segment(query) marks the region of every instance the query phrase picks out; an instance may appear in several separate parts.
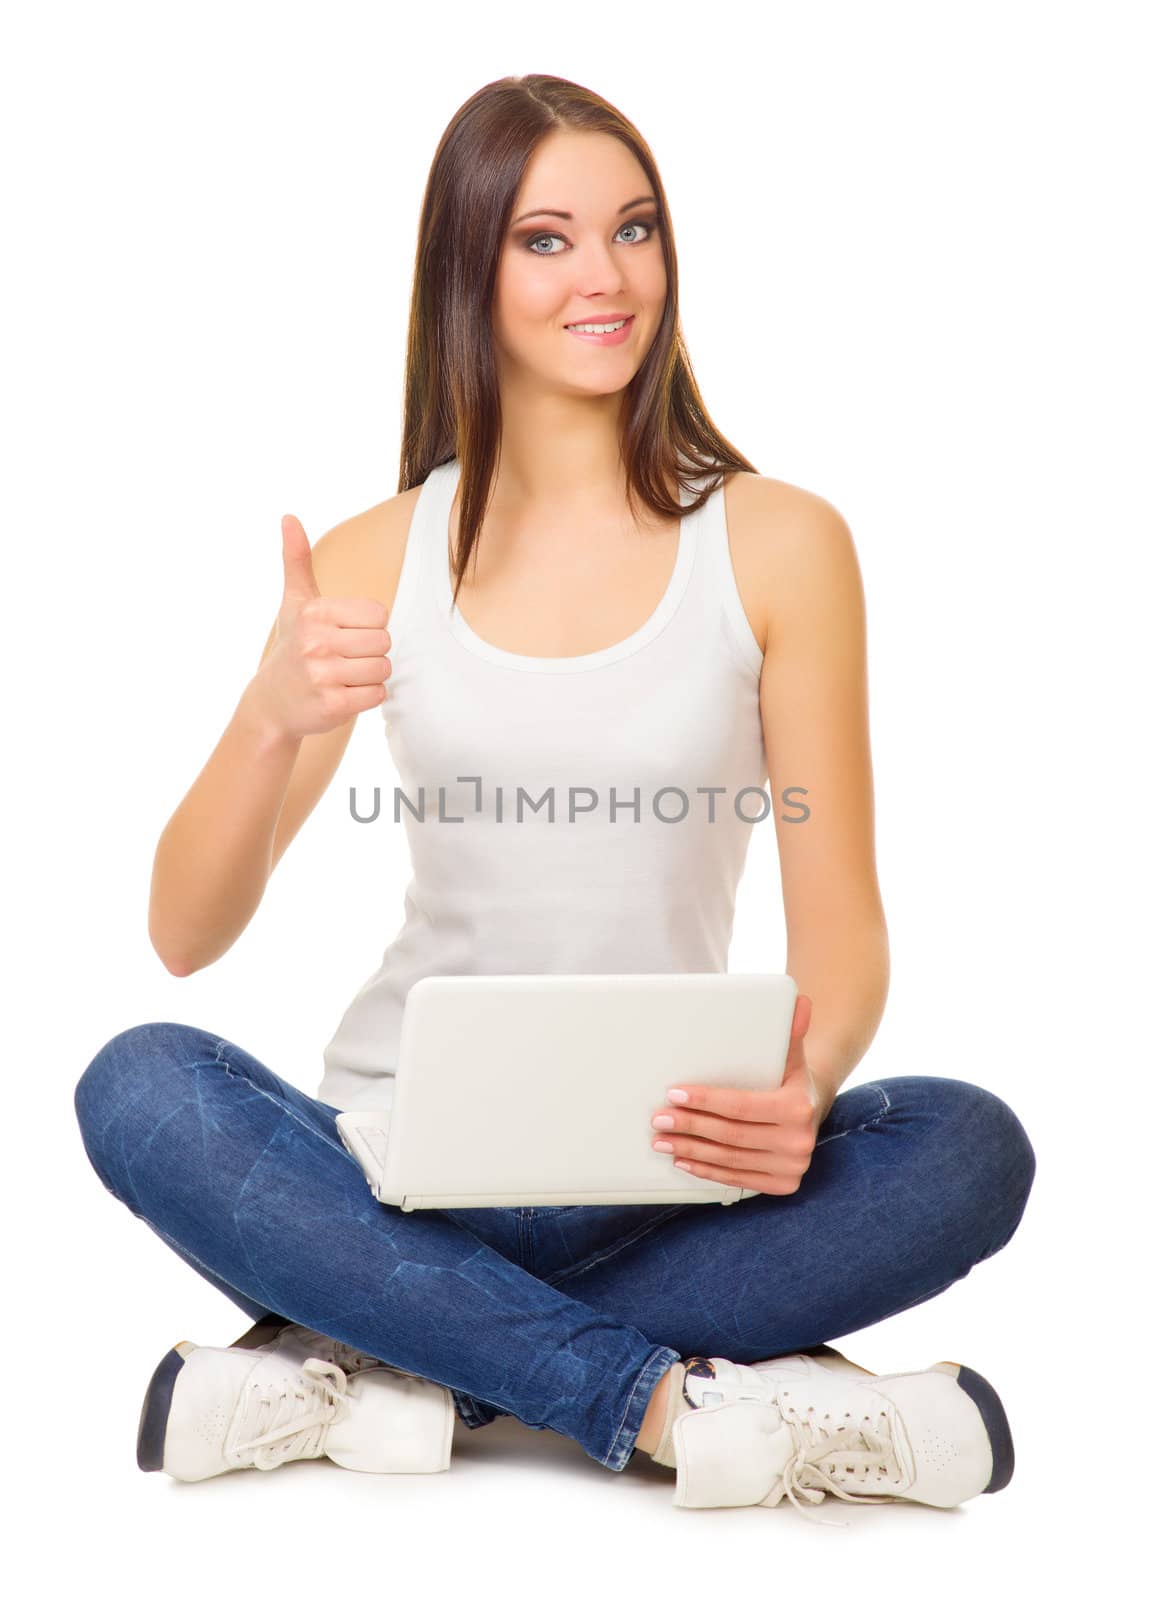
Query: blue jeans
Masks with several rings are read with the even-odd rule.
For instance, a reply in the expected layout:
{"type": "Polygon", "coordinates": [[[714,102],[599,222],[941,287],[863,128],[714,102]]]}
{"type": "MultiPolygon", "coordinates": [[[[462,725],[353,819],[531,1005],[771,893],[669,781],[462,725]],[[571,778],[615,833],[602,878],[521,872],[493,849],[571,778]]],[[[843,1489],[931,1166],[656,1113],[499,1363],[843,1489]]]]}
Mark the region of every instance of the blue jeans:
{"type": "Polygon", "coordinates": [[[1013,1110],[994,1093],[955,1078],[913,1075],[885,1078],[841,1091],[821,1125],[809,1169],[793,1195],[759,1194],[736,1203],[435,1209],[408,1212],[377,1202],[335,1128],[336,1108],[311,1098],[215,1032],[161,1021],[128,1028],[106,1043],[81,1075],[73,1097],[86,1154],[104,1186],[179,1256],[255,1320],[270,1311],[452,1390],[457,1416],[472,1429],[503,1415],[568,1436],[611,1471],[626,1467],[656,1384],[674,1362],[693,1353],[752,1363],[844,1336],[936,1296],[1006,1244],[1019,1224],[1035,1173],[1034,1149],[1013,1110]]]}

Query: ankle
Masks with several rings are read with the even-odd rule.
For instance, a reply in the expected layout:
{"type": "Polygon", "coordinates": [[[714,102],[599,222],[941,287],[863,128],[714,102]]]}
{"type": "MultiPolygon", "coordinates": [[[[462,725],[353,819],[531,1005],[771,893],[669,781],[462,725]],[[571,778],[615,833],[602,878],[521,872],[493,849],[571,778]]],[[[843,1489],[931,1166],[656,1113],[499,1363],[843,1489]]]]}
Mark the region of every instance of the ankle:
{"type": "Polygon", "coordinates": [[[653,1390],[645,1416],[636,1440],[636,1447],[651,1455],[658,1447],[662,1436],[668,1408],[671,1383],[678,1363],[668,1369],[653,1390]]]}
{"type": "Polygon", "coordinates": [[[649,1454],[656,1448],[661,1436],[667,1408],[669,1383],[673,1369],[669,1368],[661,1378],[652,1393],[647,1410],[636,1440],[636,1446],[649,1454]]]}

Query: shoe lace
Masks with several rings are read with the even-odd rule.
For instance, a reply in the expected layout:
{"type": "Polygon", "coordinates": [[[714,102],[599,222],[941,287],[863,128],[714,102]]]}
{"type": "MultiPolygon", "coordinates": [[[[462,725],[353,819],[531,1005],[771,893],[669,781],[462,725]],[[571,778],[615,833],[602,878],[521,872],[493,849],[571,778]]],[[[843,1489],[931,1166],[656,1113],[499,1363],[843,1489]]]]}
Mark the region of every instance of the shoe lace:
{"type": "Polygon", "coordinates": [[[308,1357],[296,1371],[280,1369],[274,1378],[256,1383],[244,1412],[245,1423],[265,1427],[263,1431],[225,1450],[230,1464],[237,1467],[252,1465],[263,1470],[277,1467],[287,1460],[319,1456],[330,1425],[344,1415],[352,1397],[347,1394],[348,1375],[336,1363],[308,1357]]]}
{"type": "Polygon", "coordinates": [[[782,1423],[792,1432],[793,1452],[776,1487],[760,1504],[776,1505],[785,1493],[801,1514],[829,1526],[850,1527],[849,1522],[817,1516],[799,1501],[801,1495],[811,1503],[822,1503],[828,1492],[845,1501],[866,1504],[886,1504],[902,1498],[893,1493],[868,1496],[835,1474],[853,1475],[860,1484],[874,1473],[877,1481],[887,1479],[889,1487],[907,1487],[911,1481],[910,1452],[898,1415],[882,1410],[856,1418],[851,1411],[844,1412],[845,1422],[829,1426],[831,1413],[818,1417],[812,1405],[802,1414],[788,1400],[789,1391],[781,1389],[778,1400],[782,1423]]]}

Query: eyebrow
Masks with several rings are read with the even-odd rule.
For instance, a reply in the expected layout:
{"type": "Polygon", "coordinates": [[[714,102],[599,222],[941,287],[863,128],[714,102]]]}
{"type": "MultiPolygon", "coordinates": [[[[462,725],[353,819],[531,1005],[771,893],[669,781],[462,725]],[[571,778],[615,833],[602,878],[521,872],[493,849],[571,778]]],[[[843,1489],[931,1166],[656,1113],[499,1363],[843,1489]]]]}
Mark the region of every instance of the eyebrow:
{"type": "MultiPolygon", "coordinates": [[[[560,218],[564,220],[573,220],[573,214],[565,211],[552,209],[541,209],[525,213],[513,220],[513,225],[535,216],[551,216],[560,218]]],[[[626,203],[619,208],[617,215],[621,215],[627,211],[641,204],[650,203],[656,203],[653,195],[643,195],[626,203]]]]}

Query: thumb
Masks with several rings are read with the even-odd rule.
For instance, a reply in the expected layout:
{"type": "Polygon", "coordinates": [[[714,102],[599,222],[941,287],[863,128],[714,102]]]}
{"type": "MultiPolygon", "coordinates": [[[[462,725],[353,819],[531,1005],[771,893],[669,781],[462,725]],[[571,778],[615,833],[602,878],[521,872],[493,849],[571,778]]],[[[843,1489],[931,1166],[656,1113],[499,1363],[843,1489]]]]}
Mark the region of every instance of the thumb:
{"type": "Polygon", "coordinates": [[[311,548],[306,534],[299,520],[291,514],[286,514],[281,519],[284,580],[284,600],[299,602],[318,597],[320,593],[313,568],[311,548]]]}
{"type": "Polygon", "coordinates": [[[806,1063],[803,1045],[803,1040],[808,1030],[812,1013],[812,1000],[808,995],[798,994],[794,1011],[792,1027],[784,1073],[784,1082],[793,1074],[806,1070],[806,1063]]]}

